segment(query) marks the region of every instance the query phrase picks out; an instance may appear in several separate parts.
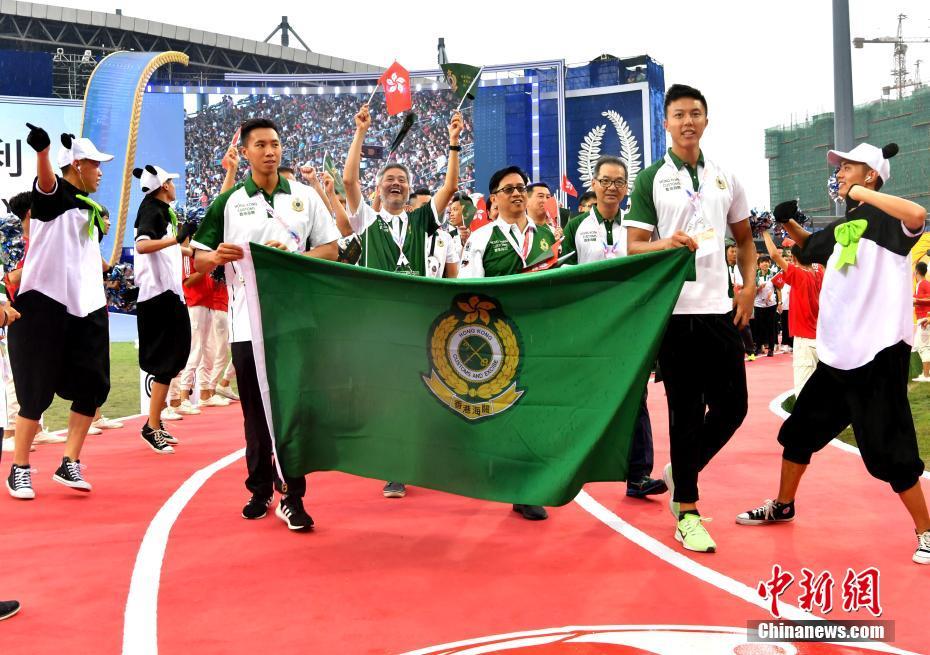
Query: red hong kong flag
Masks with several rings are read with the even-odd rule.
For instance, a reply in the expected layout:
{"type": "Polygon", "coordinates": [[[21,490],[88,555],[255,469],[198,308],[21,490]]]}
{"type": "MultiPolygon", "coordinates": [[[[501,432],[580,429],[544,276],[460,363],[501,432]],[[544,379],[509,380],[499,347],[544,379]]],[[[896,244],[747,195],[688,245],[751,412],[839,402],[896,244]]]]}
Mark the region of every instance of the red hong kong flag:
{"type": "Polygon", "coordinates": [[[395,115],[411,109],[412,103],[410,84],[410,74],[405,68],[395,61],[383,74],[379,79],[379,84],[381,84],[384,90],[387,110],[390,115],[395,115]]]}
{"type": "Polygon", "coordinates": [[[478,228],[491,222],[489,218],[484,197],[480,197],[476,205],[476,213],[469,226],[469,230],[473,232],[478,229],[478,228]]]}
{"type": "Polygon", "coordinates": [[[577,191],[567,176],[563,174],[562,185],[562,190],[567,194],[577,198],[578,196],[577,191]]]}

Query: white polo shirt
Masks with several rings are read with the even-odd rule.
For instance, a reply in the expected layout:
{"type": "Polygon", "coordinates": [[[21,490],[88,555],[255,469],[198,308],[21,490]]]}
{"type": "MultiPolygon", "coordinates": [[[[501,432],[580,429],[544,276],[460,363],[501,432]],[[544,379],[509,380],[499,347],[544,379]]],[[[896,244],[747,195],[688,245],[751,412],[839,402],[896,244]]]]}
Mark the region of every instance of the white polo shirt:
{"type": "MultiPolygon", "coordinates": [[[[216,198],[210,206],[191,244],[197,250],[215,250],[220,243],[230,243],[243,246],[251,242],[263,244],[269,241],[279,241],[291,252],[303,252],[335,241],[341,236],[332,217],[317,192],[311,188],[298,182],[290,182],[281,176],[271,197],[267,197],[250,176],[230,190],[216,198]]],[[[229,291],[230,342],[240,342],[252,340],[243,281],[236,263],[226,264],[225,272],[229,291]]]]}
{"type": "Polygon", "coordinates": [[[610,221],[605,221],[594,204],[588,214],[576,216],[570,220],[564,231],[564,240],[561,247],[562,257],[574,251],[577,255],[566,260],[566,264],[581,264],[627,256],[627,242],[626,231],[621,224],[625,214],[621,209],[619,215],[610,221]],[[610,234],[607,230],[608,222],[610,226],[610,234]]]}
{"type": "Polygon", "coordinates": [[[696,169],[692,169],[669,150],[666,155],[637,175],[631,199],[631,207],[623,222],[625,228],[633,227],[651,231],[654,239],[665,238],[680,230],[686,232],[699,242],[696,264],[696,280],[686,282],[672,314],[726,314],[733,306],[728,294],[728,276],[725,258],[725,239],[727,226],[748,219],[749,211],[743,188],[735,176],[701,154],[696,169]]]}
{"type": "Polygon", "coordinates": [[[453,235],[443,229],[439,229],[436,233],[426,240],[426,277],[442,278],[447,264],[459,264],[461,247],[457,235],[453,235]]]}

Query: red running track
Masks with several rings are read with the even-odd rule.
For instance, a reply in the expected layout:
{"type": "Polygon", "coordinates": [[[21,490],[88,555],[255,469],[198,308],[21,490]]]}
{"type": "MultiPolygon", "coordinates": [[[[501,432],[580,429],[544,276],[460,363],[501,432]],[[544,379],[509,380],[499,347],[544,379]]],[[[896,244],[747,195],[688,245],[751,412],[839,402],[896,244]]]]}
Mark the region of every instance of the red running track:
{"type": "MultiPolygon", "coordinates": [[[[168,539],[157,597],[157,637],[148,642],[134,632],[124,652],[124,615],[133,569],[143,536],[159,509],[193,473],[242,447],[241,418],[236,405],[171,424],[182,442],[174,456],[153,454],[137,436],[141,418],[129,421],[126,428],[89,438],[82,458],[95,491],[83,496],[50,482],[62,449],[44,445],[34,454],[36,501],[26,502],[0,497],[0,598],[19,598],[25,607],[18,616],[0,624],[0,653],[145,653],[147,644],[163,654],[284,652],[397,655],[408,652],[465,653],[466,646],[427,650],[441,644],[528,631],[543,631],[537,645],[502,637],[487,652],[550,654],[723,653],[741,655],[864,653],[853,647],[745,645],[741,637],[699,634],[702,625],[744,628],[748,620],[766,618],[766,611],[658,557],[662,546],[643,549],[574,503],[550,511],[550,520],[536,524],[522,520],[507,506],[414,488],[403,501],[382,499],[380,482],[337,473],[313,474],[308,507],[318,526],[311,534],[292,534],[272,515],[253,523],[238,516],[248,494],[242,485],[244,462],[239,459],[209,478],[181,511],[168,539]],[[602,643],[603,630],[555,634],[561,626],[617,626],[697,626],[691,631],[632,637],[616,632],[602,643]]],[[[926,653],[929,640],[924,617],[930,598],[929,569],[910,562],[915,540],[906,512],[887,486],[869,477],[857,456],[831,447],[817,456],[803,485],[795,524],[754,528],[736,526],[733,516],[775,494],[780,457],[775,438],[780,420],[767,409],[770,399],[791,385],[790,359],[779,357],[749,363],[750,411],[745,425],[702,476],[702,513],[715,519],[708,527],[720,547],[715,555],[686,554],[687,558],[751,588],[770,577],[775,562],[799,577],[801,568],[831,572],[837,581],[832,619],[873,618],[868,613],[844,614],[839,587],[847,569],[880,568],[883,618],[895,621],[896,647],[926,653]]],[[[653,539],[680,554],[665,500],[637,501],[625,498],[622,483],[599,483],[585,488],[593,498],[653,539]]],[[[650,385],[658,473],[667,459],[667,422],[662,385],[650,385]]],[[[797,604],[797,582],[781,599],[797,604]]]]}

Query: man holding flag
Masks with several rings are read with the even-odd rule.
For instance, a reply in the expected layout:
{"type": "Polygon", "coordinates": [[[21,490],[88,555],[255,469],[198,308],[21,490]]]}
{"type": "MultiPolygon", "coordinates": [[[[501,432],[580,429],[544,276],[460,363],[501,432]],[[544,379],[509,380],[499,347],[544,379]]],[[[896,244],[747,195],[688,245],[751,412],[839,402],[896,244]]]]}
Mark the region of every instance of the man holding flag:
{"type": "Polygon", "coordinates": [[[243,245],[254,242],[291,252],[303,252],[312,257],[336,260],[339,233],[320,196],[310,188],[296,181],[290,182],[278,173],[282,153],[280,137],[276,126],[270,119],[254,118],[243,123],[241,130],[241,152],[250,165],[251,173],[245,180],[220,195],[210,206],[191,244],[195,248],[194,267],[199,272],[208,273],[218,266],[225,265],[230,291],[229,317],[232,358],[237,373],[240,398],[244,417],[248,474],[246,486],[253,495],[241,512],[244,519],[264,518],[273,496],[273,485],[277,485],[282,497],[275,513],[292,530],[308,530],[314,525],[301,502],[306,489],[305,477],[285,477],[279,473],[276,480],[273,445],[265,413],[265,402],[259,385],[246,297],[245,283],[238,263],[244,256],[243,245]]]}
{"type": "MultiPolygon", "coordinates": [[[[594,167],[593,188],[597,198],[596,203],[589,212],[571,219],[565,228],[562,252],[566,263],[582,264],[627,256],[626,231],[620,226],[624,212],[620,209],[627,195],[628,173],[626,164],[618,157],[606,155],[598,159],[594,167]]],[[[626,495],[638,498],[663,493],[668,489],[664,481],[651,478],[653,467],[653,448],[651,423],[644,393],[639,417],[635,429],[630,453],[626,495]]]]}

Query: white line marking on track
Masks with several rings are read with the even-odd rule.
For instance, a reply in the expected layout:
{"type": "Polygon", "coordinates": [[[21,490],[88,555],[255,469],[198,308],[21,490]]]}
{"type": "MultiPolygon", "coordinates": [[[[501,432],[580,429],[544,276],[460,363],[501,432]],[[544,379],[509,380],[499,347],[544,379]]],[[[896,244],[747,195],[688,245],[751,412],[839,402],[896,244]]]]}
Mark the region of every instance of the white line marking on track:
{"type": "Polygon", "coordinates": [[[148,526],[136,557],[124,616],[122,655],[156,655],[158,651],[157,630],[157,605],[162,565],[169,534],[180,513],[196,493],[215,473],[243,457],[245,452],[244,447],[195,472],[178,488],[159,510],[148,526]]]}
{"type": "MultiPolygon", "coordinates": [[[[791,389],[775,397],[769,404],[769,410],[784,421],[791,415],[782,408],[782,403],[794,393],[791,389]]],[[[835,438],[828,443],[833,446],[861,458],[861,453],[858,448],[839,439],[835,438]]],[[[921,477],[930,480],[930,472],[925,470],[921,477]]]]}
{"type": "MultiPolygon", "coordinates": [[[[600,521],[627,539],[656,557],[687,574],[716,587],[746,602],[761,608],[768,612],[767,602],[759,596],[756,590],[707,566],[698,563],[678,551],[671,548],[625,521],[585,492],[581,490],[574,500],[583,509],[600,521]]],[[[783,618],[790,620],[825,620],[820,617],[802,610],[796,606],[779,601],[783,618]]],[[[875,650],[902,655],[920,655],[877,642],[867,642],[869,647],[875,650]]]]}

